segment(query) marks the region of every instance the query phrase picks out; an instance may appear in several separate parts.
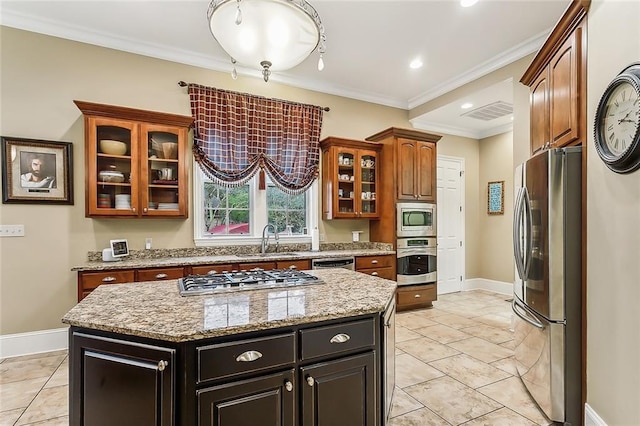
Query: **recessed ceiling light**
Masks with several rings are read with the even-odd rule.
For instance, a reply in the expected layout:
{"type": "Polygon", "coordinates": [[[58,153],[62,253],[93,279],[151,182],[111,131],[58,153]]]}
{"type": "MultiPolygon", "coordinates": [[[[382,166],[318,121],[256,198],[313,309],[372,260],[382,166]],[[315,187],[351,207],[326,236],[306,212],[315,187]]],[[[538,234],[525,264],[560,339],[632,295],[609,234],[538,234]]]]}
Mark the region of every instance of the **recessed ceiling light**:
{"type": "Polygon", "coordinates": [[[416,69],[421,68],[423,65],[423,61],[418,58],[410,62],[409,66],[411,67],[409,68],[416,69]]]}
{"type": "Polygon", "coordinates": [[[468,109],[472,107],[474,105],[471,103],[467,103],[469,102],[462,104],[461,107],[463,109],[468,109]]]}
{"type": "Polygon", "coordinates": [[[460,5],[463,7],[470,7],[477,3],[479,1],[477,0],[460,0],[460,5]]]}

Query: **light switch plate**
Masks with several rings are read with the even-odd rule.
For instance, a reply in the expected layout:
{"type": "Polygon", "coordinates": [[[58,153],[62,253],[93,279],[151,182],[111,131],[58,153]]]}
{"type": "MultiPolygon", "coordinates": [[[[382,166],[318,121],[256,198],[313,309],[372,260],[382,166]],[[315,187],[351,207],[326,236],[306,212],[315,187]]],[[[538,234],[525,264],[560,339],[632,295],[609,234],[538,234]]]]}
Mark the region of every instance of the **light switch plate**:
{"type": "Polygon", "coordinates": [[[152,238],[146,238],[145,241],[145,249],[149,250],[150,249],[152,248],[152,238]]]}
{"type": "Polygon", "coordinates": [[[25,233],[24,225],[0,225],[0,237],[24,237],[25,233]]]}

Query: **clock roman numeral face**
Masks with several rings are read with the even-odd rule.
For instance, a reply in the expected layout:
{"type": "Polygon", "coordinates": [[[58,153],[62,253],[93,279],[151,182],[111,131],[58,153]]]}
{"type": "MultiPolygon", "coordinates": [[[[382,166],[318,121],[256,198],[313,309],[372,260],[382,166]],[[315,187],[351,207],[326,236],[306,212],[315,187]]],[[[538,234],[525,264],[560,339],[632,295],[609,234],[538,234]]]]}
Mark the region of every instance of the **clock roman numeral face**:
{"type": "Polygon", "coordinates": [[[607,146],[613,155],[619,156],[629,149],[633,141],[640,118],[640,99],[634,87],[630,84],[626,82],[621,82],[611,93],[608,99],[603,120],[604,130],[605,128],[604,140],[607,146]]]}

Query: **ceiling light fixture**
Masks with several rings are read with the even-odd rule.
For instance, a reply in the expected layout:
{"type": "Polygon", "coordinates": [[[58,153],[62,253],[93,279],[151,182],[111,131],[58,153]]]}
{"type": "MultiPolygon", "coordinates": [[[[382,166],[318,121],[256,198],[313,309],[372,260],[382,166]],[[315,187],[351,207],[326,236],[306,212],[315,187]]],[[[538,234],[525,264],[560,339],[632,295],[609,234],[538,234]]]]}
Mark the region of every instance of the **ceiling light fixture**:
{"type": "Polygon", "coordinates": [[[233,67],[232,76],[237,76],[235,64],[261,70],[265,81],[268,81],[271,72],[285,70],[295,67],[303,61],[317,48],[319,53],[318,70],[322,70],[324,66],[323,56],[326,50],[326,38],[323,25],[317,11],[305,0],[211,0],[207,14],[211,33],[222,48],[230,56],[233,67]]]}
{"type": "Polygon", "coordinates": [[[471,103],[467,103],[469,102],[462,104],[461,107],[463,109],[468,109],[472,107],[474,105],[471,103]]]}
{"type": "Polygon", "coordinates": [[[410,68],[415,69],[421,68],[423,66],[423,62],[418,58],[417,58],[412,61],[409,63],[410,68]]]}
{"type": "Polygon", "coordinates": [[[470,7],[474,5],[479,1],[477,0],[460,0],[460,5],[463,7],[470,7]]]}

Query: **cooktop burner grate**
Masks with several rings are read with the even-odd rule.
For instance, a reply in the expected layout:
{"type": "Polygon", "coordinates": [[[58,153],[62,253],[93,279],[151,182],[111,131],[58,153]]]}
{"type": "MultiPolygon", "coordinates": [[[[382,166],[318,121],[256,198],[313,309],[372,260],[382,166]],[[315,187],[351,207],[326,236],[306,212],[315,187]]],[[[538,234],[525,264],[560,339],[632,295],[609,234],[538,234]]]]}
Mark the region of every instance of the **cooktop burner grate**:
{"type": "Polygon", "coordinates": [[[179,291],[182,296],[209,294],[232,291],[297,286],[315,284],[323,284],[324,282],[317,277],[303,272],[291,269],[275,270],[266,271],[261,269],[256,269],[248,271],[235,271],[203,275],[191,275],[178,279],[178,285],[179,291]]]}

